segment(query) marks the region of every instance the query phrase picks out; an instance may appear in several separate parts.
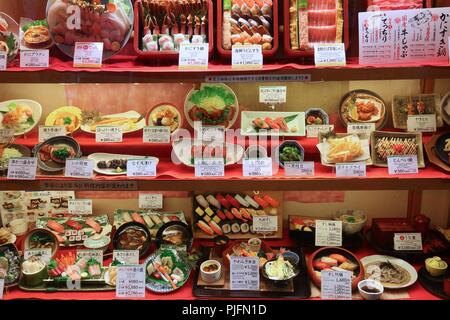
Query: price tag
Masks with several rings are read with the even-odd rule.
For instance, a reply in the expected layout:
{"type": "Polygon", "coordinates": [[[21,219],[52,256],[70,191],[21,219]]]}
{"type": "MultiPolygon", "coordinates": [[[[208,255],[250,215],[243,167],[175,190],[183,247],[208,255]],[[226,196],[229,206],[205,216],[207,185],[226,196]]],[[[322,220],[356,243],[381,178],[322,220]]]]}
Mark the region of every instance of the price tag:
{"type": "Polygon", "coordinates": [[[315,244],[315,246],[342,246],[342,221],[324,220],[316,220],[315,244]]]}
{"type": "Polygon", "coordinates": [[[394,236],[394,250],[399,251],[409,251],[413,250],[414,251],[421,251],[423,250],[421,233],[395,233],[394,236]]]}
{"type": "Polygon", "coordinates": [[[66,130],[64,126],[39,126],[39,143],[43,142],[53,137],[60,136],[65,136],[66,134],[66,130]]]}
{"type": "Polygon", "coordinates": [[[76,42],[75,45],[73,67],[78,68],[102,68],[103,46],[103,42],[76,42]]]}
{"type": "Polygon", "coordinates": [[[223,126],[201,126],[201,125],[196,127],[196,134],[199,140],[210,142],[215,142],[220,143],[225,141],[225,127],[223,126]]]}
{"type": "Polygon", "coordinates": [[[155,158],[150,158],[148,159],[129,159],[127,162],[127,177],[143,177],[156,176],[156,170],[157,162],[155,158]]]}
{"type": "Polygon", "coordinates": [[[20,67],[23,68],[48,68],[49,66],[49,51],[48,49],[46,50],[21,50],[20,53],[20,67]]]}
{"type": "Polygon", "coordinates": [[[49,263],[50,260],[52,256],[52,249],[50,248],[42,248],[38,249],[25,249],[24,252],[24,260],[28,260],[29,258],[33,256],[40,257],[43,262],[49,263]]]}
{"type": "Polygon", "coordinates": [[[333,44],[325,43],[316,43],[314,46],[314,58],[316,67],[337,66],[346,66],[346,55],[345,50],[344,43],[331,43],[333,44]]]}
{"type": "Polygon", "coordinates": [[[273,172],[272,171],[272,158],[268,157],[265,158],[249,159],[243,159],[243,175],[246,177],[271,176],[272,176],[273,172]]]}
{"type": "Polygon", "coordinates": [[[223,177],[224,175],[224,159],[222,158],[195,158],[195,176],[198,177],[223,177]]]}
{"type": "Polygon", "coordinates": [[[262,49],[261,45],[232,45],[232,69],[261,69],[263,66],[263,58],[262,49]]]}
{"type": "Polygon", "coordinates": [[[358,134],[367,134],[370,138],[371,132],[375,131],[375,123],[349,123],[347,126],[347,133],[358,134]]]}
{"type": "Polygon", "coordinates": [[[21,158],[12,158],[9,160],[8,169],[7,179],[16,180],[35,180],[36,175],[37,163],[37,158],[27,157],[23,157],[21,158]]]}
{"type": "Polygon", "coordinates": [[[286,102],[287,88],[286,86],[260,86],[259,89],[259,102],[265,104],[279,104],[284,103],[286,102]]]}
{"type": "Polygon", "coordinates": [[[352,300],[352,272],[346,271],[321,271],[321,299],[342,300],[352,300]]]}
{"type": "Polygon", "coordinates": [[[122,142],[123,136],[122,128],[117,126],[97,126],[96,129],[96,142],[99,143],[118,143],[122,142]]]}
{"type": "Polygon", "coordinates": [[[366,163],[362,162],[357,162],[355,163],[336,163],[336,177],[365,177],[366,175],[366,163]]]}
{"type": "Polygon", "coordinates": [[[7,53],[3,51],[0,51],[0,70],[6,70],[7,66],[7,53]]]}
{"type": "Polygon", "coordinates": [[[139,250],[113,250],[113,261],[116,260],[123,264],[131,265],[135,265],[139,264],[139,250]]]}
{"type": "Polygon", "coordinates": [[[0,300],[3,300],[4,290],[4,281],[5,281],[4,279],[0,279],[0,300]]]}
{"type": "Polygon", "coordinates": [[[91,215],[93,214],[92,205],[92,200],[88,199],[72,199],[68,200],[68,210],[69,214],[76,215],[91,215]]]}
{"type": "Polygon", "coordinates": [[[230,256],[230,290],[238,290],[255,291],[259,290],[260,286],[259,271],[259,257],[246,257],[230,256]]]}
{"type": "Polygon", "coordinates": [[[179,69],[208,69],[209,48],[209,43],[193,44],[185,44],[180,44],[179,57],[179,69]]]}
{"type": "Polygon", "coordinates": [[[145,298],[145,269],[143,265],[132,265],[128,266],[118,266],[117,271],[116,294],[116,298],[145,298]]]}
{"type": "Polygon", "coordinates": [[[65,172],[65,177],[80,178],[92,178],[93,174],[94,162],[92,159],[67,159],[66,161],[65,172]]]}
{"type": "Polygon", "coordinates": [[[436,114],[425,114],[421,115],[414,115],[408,116],[407,123],[407,131],[410,132],[436,132],[437,128],[436,121],[436,114]]]}
{"type": "Polygon", "coordinates": [[[406,174],[417,174],[418,172],[418,164],[417,155],[412,155],[414,156],[394,156],[388,157],[388,171],[389,175],[406,174]]]}
{"type": "Polygon", "coordinates": [[[163,196],[164,195],[160,194],[139,193],[139,208],[144,209],[162,209],[163,207],[163,196]]]}
{"type": "Polygon", "coordinates": [[[14,130],[12,129],[0,129],[0,143],[10,143],[14,138],[14,130]]]}
{"type": "Polygon", "coordinates": [[[255,216],[253,219],[253,230],[256,232],[276,232],[278,229],[278,217],[276,216],[255,216]]]}
{"type": "Polygon", "coordinates": [[[315,170],[314,162],[312,161],[300,162],[294,161],[292,162],[284,162],[285,175],[288,176],[314,176],[315,170]]]}
{"type": "Polygon", "coordinates": [[[92,258],[94,259],[102,265],[103,265],[103,251],[101,250],[77,250],[77,258],[79,259],[83,258],[87,261],[91,259],[92,258]]]}
{"type": "Polygon", "coordinates": [[[146,143],[170,143],[171,134],[170,129],[170,127],[166,126],[152,126],[148,127],[148,126],[143,128],[143,142],[146,143]]]}
{"type": "Polygon", "coordinates": [[[320,132],[321,133],[326,133],[334,130],[334,125],[308,125],[306,126],[307,138],[317,138],[320,132]]]}

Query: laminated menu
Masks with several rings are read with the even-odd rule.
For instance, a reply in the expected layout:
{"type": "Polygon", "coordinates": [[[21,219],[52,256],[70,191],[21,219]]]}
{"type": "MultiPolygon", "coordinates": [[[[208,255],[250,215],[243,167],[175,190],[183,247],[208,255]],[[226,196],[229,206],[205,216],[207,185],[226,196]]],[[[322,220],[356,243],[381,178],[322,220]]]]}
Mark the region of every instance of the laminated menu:
{"type": "Polygon", "coordinates": [[[406,62],[415,62],[419,61],[430,62],[448,62],[448,39],[450,35],[450,8],[432,8],[430,9],[404,10],[369,12],[363,12],[359,13],[359,60],[360,64],[398,63],[406,62]]]}

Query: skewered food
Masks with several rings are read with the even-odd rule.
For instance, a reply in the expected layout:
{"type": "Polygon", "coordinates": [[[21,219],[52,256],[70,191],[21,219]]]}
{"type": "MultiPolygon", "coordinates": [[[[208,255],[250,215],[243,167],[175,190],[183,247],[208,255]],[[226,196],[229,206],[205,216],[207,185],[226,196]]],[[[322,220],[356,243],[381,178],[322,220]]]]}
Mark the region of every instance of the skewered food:
{"type": "Polygon", "coordinates": [[[375,144],[375,150],[379,160],[386,161],[389,156],[409,155],[417,155],[419,147],[415,138],[410,138],[388,137],[377,137],[375,144]]]}

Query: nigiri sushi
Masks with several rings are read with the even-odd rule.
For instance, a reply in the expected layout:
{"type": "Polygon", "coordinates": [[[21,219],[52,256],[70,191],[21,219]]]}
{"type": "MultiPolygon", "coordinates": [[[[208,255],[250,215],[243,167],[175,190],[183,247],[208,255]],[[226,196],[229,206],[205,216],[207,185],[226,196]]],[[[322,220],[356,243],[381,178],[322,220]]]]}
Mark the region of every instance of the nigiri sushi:
{"type": "Polygon", "coordinates": [[[259,204],[255,201],[248,195],[246,195],[244,199],[255,209],[259,209],[259,204]]]}
{"type": "Polygon", "coordinates": [[[148,227],[148,228],[152,228],[154,225],[153,221],[152,220],[148,215],[144,215],[143,218],[145,222],[148,227]]]}
{"type": "Polygon", "coordinates": [[[259,118],[254,119],[252,122],[255,127],[259,129],[269,129],[269,125],[262,119],[258,117],[259,118]]]}
{"type": "Polygon", "coordinates": [[[208,202],[210,204],[218,209],[222,209],[221,208],[220,202],[211,194],[207,196],[206,199],[208,202]]]}
{"type": "Polygon", "coordinates": [[[216,215],[222,220],[226,220],[227,218],[225,214],[221,211],[219,211],[221,210],[217,211],[216,215]]]}
{"type": "Polygon", "coordinates": [[[236,208],[240,208],[241,206],[239,202],[230,195],[228,193],[225,197],[228,202],[230,202],[231,205],[236,208]]]}
{"type": "Polygon", "coordinates": [[[208,201],[205,199],[203,195],[200,194],[195,197],[195,198],[198,204],[204,208],[210,207],[209,206],[208,201]]]}
{"type": "Polygon", "coordinates": [[[195,210],[196,213],[201,217],[206,213],[199,207],[198,206],[195,210]]]}
{"type": "Polygon", "coordinates": [[[240,210],[240,214],[241,214],[243,218],[250,220],[252,220],[252,216],[249,214],[245,208],[241,208],[240,210]]]}
{"type": "Polygon", "coordinates": [[[234,216],[230,211],[226,210],[225,210],[225,214],[227,219],[232,220],[236,218],[234,216]]]}
{"type": "Polygon", "coordinates": [[[263,208],[265,208],[269,206],[269,203],[265,200],[259,196],[257,195],[256,195],[252,198],[263,208]]]}
{"type": "Polygon", "coordinates": [[[167,223],[171,222],[170,218],[168,216],[164,215],[163,214],[162,219],[163,223],[167,223]]]}
{"type": "Polygon", "coordinates": [[[221,227],[215,222],[211,220],[208,224],[213,231],[217,234],[219,235],[223,235],[223,233],[221,227]]]}
{"type": "Polygon", "coordinates": [[[152,220],[156,225],[163,224],[163,222],[159,217],[158,215],[154,214],[150,215],[149,215],[152,220]]]}
{"type": "Polygon", "coordinates": [[[348,259],[342,255],[340,254],[330,254],[329,257],[336,260],[340,263],[343,263],[347,261],[348,259]]]}
{"type": "Polygon", "coordinates": [[[134,221],[145,225],[145,222],[139,213],[133,212],[131,215],[131,216],[133,220],[134,221]]]}
{"type": "Polygon", "coordinates": [[[232,207],[231,212],[234,216],[236,218],[242,220],[243,218],[239,210],[235,208],[233,208],[232,207]]]}
{"type": "Polygon", "coordinates": [[[207,223],[203,221],[199,221],[198,223],[197,221],[197,226],[204,232],[209,235],[214,235],[214,231],[211,228],[207,223]]]}
{"type": "Polygon", "coordinates": [[[205,209],[205,211],[208,216],[212,216],[214,213],[214,211],[210,208],[209,207],[205,209]]]}
{"type": "Polygon", "coordinates": [[[235,198],[240,204],[241,205],[244,207],[249,207],[250,205],[247,201],[238,194],[237,195],[236,193],[235,198]]]}
{"type": "Polygon", "coordinates": [[[264,195],[263,199],[267,202],[270,203],[268,204],[274,208],[278,208],[279,204],[279,202],[268,195],[264,195]]]}
{"type": "Polygon", "coordinates": [[[231,205],[225,198],[225,196],[224,198],[220,193],[215,195],[216,199],[220,202],[222,206],[228,209],[232,206],[231,205]]]}
{"type": "Polygon", "coordinates": [[[129,222],[133,221],[129,212],[122,212],[121,215],[122,220],[125,222],[129,222]]]}
{"type": "Polygon", "coordinates": [[[336,266],[338,265],[338,261],[335,259],[325,256],[320,258],[320,261],[326,264],[330,267],[336,266]]]}

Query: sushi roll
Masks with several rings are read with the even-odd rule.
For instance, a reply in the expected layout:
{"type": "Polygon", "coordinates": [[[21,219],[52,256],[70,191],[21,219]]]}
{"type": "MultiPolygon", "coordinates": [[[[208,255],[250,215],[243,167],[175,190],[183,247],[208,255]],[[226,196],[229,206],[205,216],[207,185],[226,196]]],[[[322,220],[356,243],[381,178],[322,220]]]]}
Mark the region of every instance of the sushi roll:
{"type": "Polygon", "coordinates": [[[229,201],[232,206],[236,208],[240,208],[241,205],[240,204],[236,199],[231,196],[232,195],[227,194],[225,197],[227,201],[229,201]]]}
{"type": "Polygon", "coordinates": [[[244,233],[248,233],[250,229],[249,225],[246,223],[242,223],[240,226],[241,232],[244,233]]]}
{"type": "Polygon", "coordinates": [[[225,234],[229,234],[231,232],[231,228],[230,224],[226,223],[223,225],[222,226],[222,232],[225,234]]]}
{"type": "Polygon", "coordinates": [[[203,195],[197,195],[195,198],[198,204],[204,208],[208,208],[209,206],[208,201],[205,199],[203,195]]]}
{"type": "Polygon", "coordinates": [[[236,218],[242,220],[243,218],[239,210],[235,208],[232,208],[231,212],[234,216],[236,218]]]}
{"type": "Polygon", "coordinates": [[[259,209],[259,207],[260,207],[258,203],[252,199],[249,195],[246,195],[244,199],[248,202],[250,206],[251,206],[255,209],[259,209]]]}
{"type": "Polygon", "coordinates": [[[201,229],[204,232],[209,235],[214,235],[214,231],[211,228],[207,223],[203,221],[199,221],[197,224],[197,227],[201,229]]]}
{"type": "Polygon", "coordinates": [[[150,217],[155,224],[158,225],[163,224],[163,221],[157,216],[159,215],[153,214],[151,215],[150,216],[150,217]]]}
{"type": "Polygon", "coordinates": [[[252,223],[250,226],[250,231],[253,235],[254,234],[256,233],[254,229],[252,223]]]}
{"type": "Polygon", "coordinates": [[[148,215],[144,215],[143,218],[145,222],[149,229],[151,229],[154,225],[153,221],[152,220],[148,215]]]}
{"type": "Polygon", "coordinates": [[[241,205],[244,207],[246,207],[246,208],[250,206],[251,205],[238,194],[237,195],[236,193],[235,198],[240,204],[241,205]]]}
{"type": "Polygon", "coordinates": [[[208,216],[212,216],[214,213],[214,211],[210,208],[209,207],[205,209],[205,211],[208,216]]]}
{"type": "Polygon", "coordinates": [[[269,203],[269,205],[273,207],[274,208],[278,208],[280,203],[279,202],[268,195],[264,195],[263,198],[265,201],[269,203]]]}
{"type": "Polygon", "coordinates": [[[234,223],[231,225],[231,229],[232,233],[236,234],[240,232],[241,230],[239,223],[234,223]]]}
{"type": "Polygon", "coordinates": [[[211,194],[207,196],[206,199],[208,202],[210,204],[218,209],[222,209],[221,208],[220,202],[211,194]]]}
{"type": "Polygon", "coordinates": [[[165,223],[171,222],[171,219],[168,217],[164,215],[162,217],[162,221],[165,223]]]}
{"type": "Polygon", "coordinates": [[[225,209],[225,214],[227,219],[232,220],[235,218],[234,216],[230,211],[226,210],[225,209]]]}
{"type": "Polygon", "coordinates": [[[216,195],[215,198],[220,202],[222,206],[228,209],[232,206],[231,205],[225,198],[225,196],[224,198],[220,193],[216,195]]]}
{"type": "Polygon", "coordinates": [[[122,220],[125,222],[129,222],[133,221],[133,220],[129,212],[122,212],[121,215],[122,220]]]}
{"type": "Polygon", "coordinates": [[[206,213],[199,207],[196,207],[198,208],[194,211],[201,217],[206,213]]]}
{"type": "Polygon", "coordinates": [[[263,209],[269,206],[269,203],[268,202],[257,195],[256,196],[255,194],[254,199],[263,209]]]}
{"type": "Polygon", "coordinates": [[[216,215],[222,220],[226,220],[227,218],[225,214],[221,211],[219,211],[221,210],[217,211],[216,215]]]}
{"type": "Polygon", "coordinates": [[[252,220],[252,217],[245,208],[241,208],[240,211],[240,215],[241,213],[242,217],[248,220],[252,220]]]}
{"type": "Polygon", "coordinates": [[[208,224],[210,227],[214,232],[215,233],[219,235],[223,235],[223,233],[221,227],[215,222],[211,220],[211,221],[208,222],[208,224]]]}

